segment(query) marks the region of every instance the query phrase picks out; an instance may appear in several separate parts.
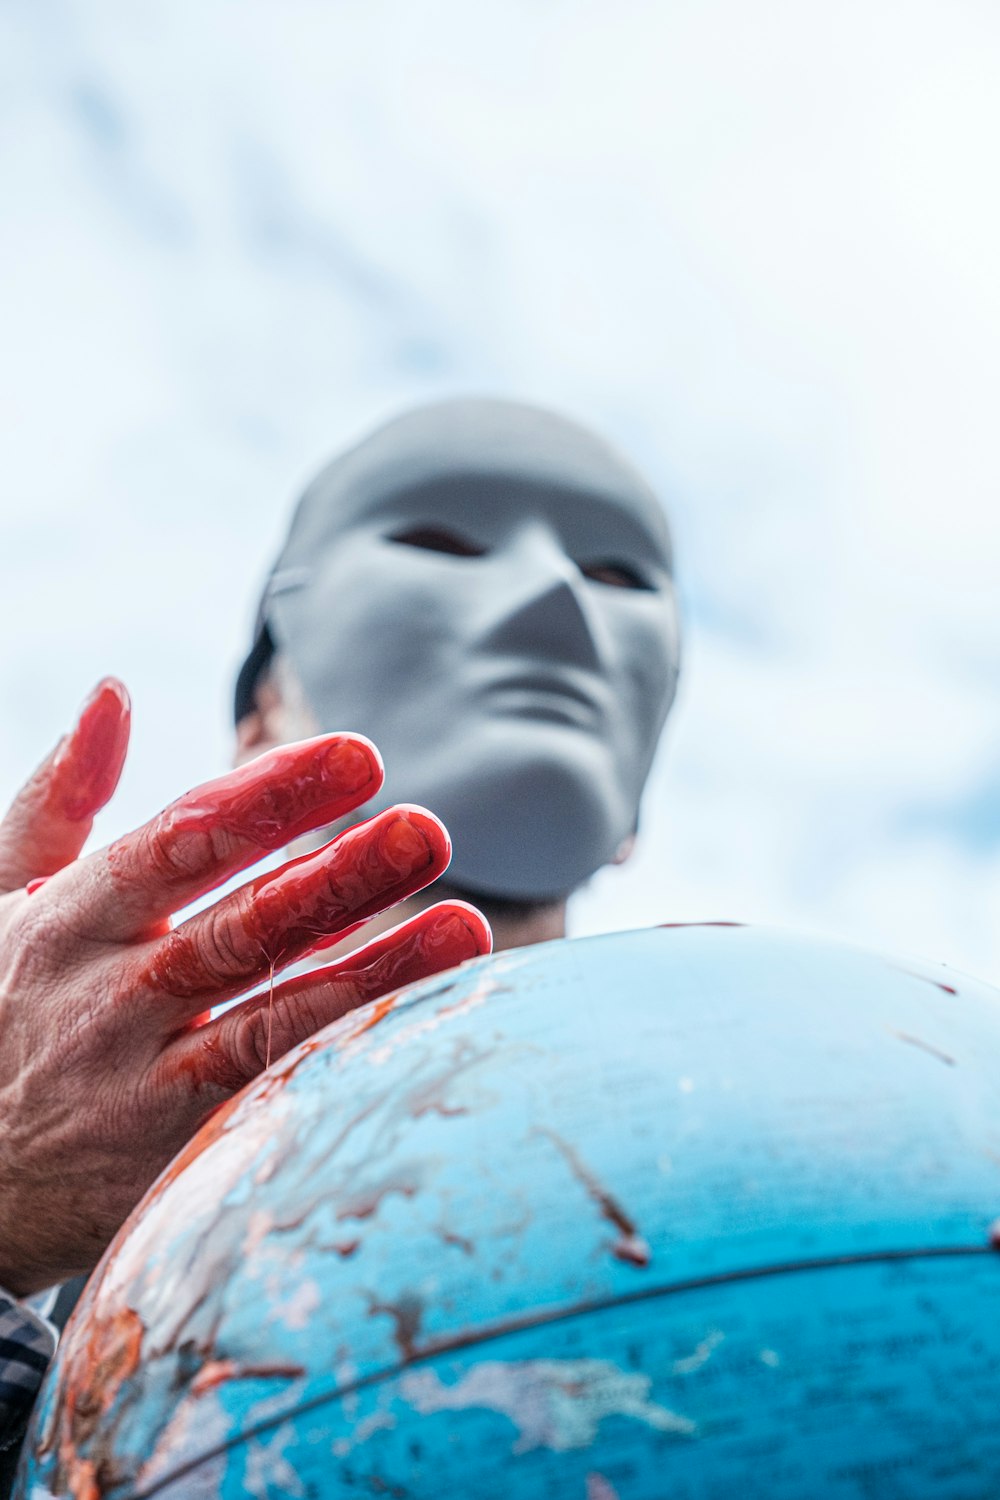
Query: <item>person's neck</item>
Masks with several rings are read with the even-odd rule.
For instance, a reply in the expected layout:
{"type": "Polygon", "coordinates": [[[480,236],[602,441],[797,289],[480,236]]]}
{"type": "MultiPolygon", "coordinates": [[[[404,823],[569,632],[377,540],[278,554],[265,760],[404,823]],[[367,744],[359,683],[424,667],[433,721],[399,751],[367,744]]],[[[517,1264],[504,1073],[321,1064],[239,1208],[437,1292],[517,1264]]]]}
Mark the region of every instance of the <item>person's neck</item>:
{"type": "MultiPolygon", "coordinates": [[[[526,904],[523,910],[511,910],[511,903],[495,904],[486,898],[462,896],[481,909],[491,925],[494,941],[494,952],[560,939],[566,937],[566,922],[567,904],[565,899],[545,904],[526,904]]],[[[428,898],[427,905],[442,897],[437,894],[428,898]]]]}
{"type": "Polygon", "coordinates": [[[347,955],[382,933],[444,899],[460,899],[469,901],[483,912],[492,927],[495,952],[565,938],[567,903],[565,899],[543,904],[529,902],[491,901],[489,897],[435,885],[378,915],[339,944],[323,949],[319,961],[327,963],[347,955]]]}

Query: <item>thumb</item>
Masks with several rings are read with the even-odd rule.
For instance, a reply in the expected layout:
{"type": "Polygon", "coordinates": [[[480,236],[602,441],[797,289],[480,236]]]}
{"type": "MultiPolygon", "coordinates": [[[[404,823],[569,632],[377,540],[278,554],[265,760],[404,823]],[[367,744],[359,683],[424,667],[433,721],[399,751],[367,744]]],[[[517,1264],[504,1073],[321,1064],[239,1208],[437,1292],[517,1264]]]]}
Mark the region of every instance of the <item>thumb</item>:
{"type": "Polygon", "coordinates": [[[124,685],[112,677],[101,681],[82,706],[74,730],[63,738],[18,794],[0,826],[0,891],[16,890],[36,878],[51,875],[76,859],[88,838],[96,813],[108,802],[118,784],[127,751],[130,722],[130,701],[124,685]]]}

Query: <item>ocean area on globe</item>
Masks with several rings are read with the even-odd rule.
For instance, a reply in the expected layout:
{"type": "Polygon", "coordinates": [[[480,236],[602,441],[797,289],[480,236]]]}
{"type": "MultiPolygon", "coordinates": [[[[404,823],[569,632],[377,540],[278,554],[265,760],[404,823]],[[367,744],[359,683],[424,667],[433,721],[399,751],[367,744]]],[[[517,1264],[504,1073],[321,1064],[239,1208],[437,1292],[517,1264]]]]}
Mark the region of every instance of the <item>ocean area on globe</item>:
{"type": "Polygon", "coordinates": [[[88,1500],[398,1497],[511,1500],[867,1500],[996,1500],[1000,1479],[1000,993],[952,970],[780,932],[724,924],[662,928],[540,945],[479,960],[379,1001],[310,1039],[220,1111],[153,1187],[91,1278],[42,1392],[14,1492],[23,1500],[68,1495],[88,1500]]]}

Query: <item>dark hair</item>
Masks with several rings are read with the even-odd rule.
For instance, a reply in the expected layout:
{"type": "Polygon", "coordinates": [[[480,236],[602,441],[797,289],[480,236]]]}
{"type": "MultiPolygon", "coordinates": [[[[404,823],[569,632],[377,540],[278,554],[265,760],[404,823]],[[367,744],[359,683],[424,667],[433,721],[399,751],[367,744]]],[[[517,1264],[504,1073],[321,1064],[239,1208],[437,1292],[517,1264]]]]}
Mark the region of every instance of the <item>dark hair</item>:
{"type": "Polygon", "coordinates": [[[253,648],[243,664],[236,682],[234,694],[234,723],[238,723],[255,708],[255,692],[258,681],[270,663],[275,653],[275,645],[267,624],[261,623],[253,648]]]}

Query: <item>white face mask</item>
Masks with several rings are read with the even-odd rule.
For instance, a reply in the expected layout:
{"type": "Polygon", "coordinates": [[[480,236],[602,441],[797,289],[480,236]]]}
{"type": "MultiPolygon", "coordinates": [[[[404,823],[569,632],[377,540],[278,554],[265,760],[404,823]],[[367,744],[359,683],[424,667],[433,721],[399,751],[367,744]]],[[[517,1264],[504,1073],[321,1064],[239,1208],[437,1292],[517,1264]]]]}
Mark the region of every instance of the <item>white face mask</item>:
{"type": "Polygon", "coordinates": [[[449,882],[486,895],[540,899],[566,894],[613,857],[636,823],[639,798],[676,686],[680,639],[669,535],[661,508],[642,480],[603,443],[579,427],[544,411],[505,402],[460,400],[417,410],[389,424],[324,470],[303,497],[261,610],[277,648],[289,656],[322,729],[363,731],[377,743],[387,765],[385,787],[365,813],[399,800],[423,803],[444,819],[455,845],[449,882]]]}

